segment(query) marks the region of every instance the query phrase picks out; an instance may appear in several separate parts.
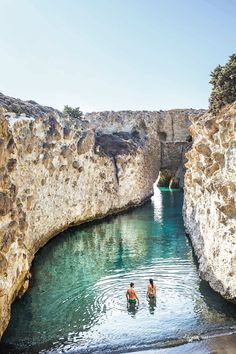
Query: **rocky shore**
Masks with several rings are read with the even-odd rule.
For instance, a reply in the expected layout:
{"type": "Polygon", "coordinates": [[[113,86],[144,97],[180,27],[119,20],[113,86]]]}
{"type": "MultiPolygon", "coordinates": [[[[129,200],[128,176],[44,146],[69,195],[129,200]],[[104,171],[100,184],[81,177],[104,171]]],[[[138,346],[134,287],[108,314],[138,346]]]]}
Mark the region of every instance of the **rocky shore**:
{"type": "Polygon", "coordinates": [[[154,112],[140,111],[104,112],[87,114],[80,119],[73,119],[50,107],[43,107],[33,101],[26,102],[0,94],[0,318],[0,337],[8,324],[11,304],[17,296],[21,296],[27,289],[30,276],[30,267],[35,254],[48,240],[68,227],[100,218],[142,203],[153,194],[153,185],[162,169],[167,167],[180,184],[184,173],[184,152],[189,146],[189,115],[197,115],[203,111],[187,110],[158,111],[154,112]]]}

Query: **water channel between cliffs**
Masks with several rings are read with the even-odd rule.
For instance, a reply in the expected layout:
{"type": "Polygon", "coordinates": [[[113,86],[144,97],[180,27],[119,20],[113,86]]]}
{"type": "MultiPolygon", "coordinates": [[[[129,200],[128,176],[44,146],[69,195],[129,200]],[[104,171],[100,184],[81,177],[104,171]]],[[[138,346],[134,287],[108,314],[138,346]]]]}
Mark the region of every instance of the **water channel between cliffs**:
{"type": "Polygon", "coordinates": [[[3,337],[0,352],[18,353],[59,352],[100,353],[123,352],[151,347],[155,342],[155,347],[173,345],[196,338],[200,335],[212,335],[223,332],[227,333],[236,330],[236,307],[226,302],[211,290],[206,283],[199,279],[190,243],[185,234],[182,217],[182,191],[156,190],[154,198],[143,206],[99,223],[69,230],[50,241],[37,255],[32,268],[33,278],[32,285],[25,295],[13,304],[11,321],[3,337]],[[134,281],[140,300],[140,306],[134,311],[127,311],[125,293],[130,281],[134,281]],[[154,278],[158,286],[157,305],[148,303],[145,297],[147,283],[150,277],[154,278]]]}

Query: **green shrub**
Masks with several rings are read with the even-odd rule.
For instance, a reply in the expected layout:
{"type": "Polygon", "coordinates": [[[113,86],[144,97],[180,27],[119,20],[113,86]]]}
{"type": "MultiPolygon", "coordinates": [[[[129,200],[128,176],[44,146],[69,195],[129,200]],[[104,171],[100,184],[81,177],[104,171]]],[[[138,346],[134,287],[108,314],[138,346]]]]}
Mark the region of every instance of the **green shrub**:
{"type": "Polygon", "coordinates": [[[75,108],[70,107],[67,105],[64,106],[63,114],[67,116],[69,116],[73,118],[81,118],[83,114],[79,107],[75,107],[75,108]]]}
{"type": "Polygon", "coordinates": [[[209,109],[213,114],[217,114],[222,107],[227,104],[236,101],[236,54],[232,54],[229,58],[228,62],[224,66],[218,65],[211,73],[211,78],[210,82],[213,86],[211,94],[209,101],[209,109]]]}

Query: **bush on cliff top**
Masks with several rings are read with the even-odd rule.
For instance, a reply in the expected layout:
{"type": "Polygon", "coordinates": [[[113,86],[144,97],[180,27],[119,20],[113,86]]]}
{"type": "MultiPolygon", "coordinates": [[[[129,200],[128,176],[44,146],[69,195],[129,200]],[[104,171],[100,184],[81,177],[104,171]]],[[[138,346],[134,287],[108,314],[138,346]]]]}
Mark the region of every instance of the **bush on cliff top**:
{"type": "Polygon", "coordinates": [[[211,94],[209,101],[209,109],[212,114],[217,114],[222,107],[227,104],[236,101],[236,54],[232,54],[229,58],[228,62],[224,66],[218,65],[211,73],[211,78],[210,82],[213,86],[211,94]]]}
{"type": "Polygon", "coordinates": [[[67,116],[69,116],[73,118],[81,118],[83,113],[81,112],[79,107],[75,107],[75,108],[70,107],[67,105],[64,106],[63,114],[67,116]]]}

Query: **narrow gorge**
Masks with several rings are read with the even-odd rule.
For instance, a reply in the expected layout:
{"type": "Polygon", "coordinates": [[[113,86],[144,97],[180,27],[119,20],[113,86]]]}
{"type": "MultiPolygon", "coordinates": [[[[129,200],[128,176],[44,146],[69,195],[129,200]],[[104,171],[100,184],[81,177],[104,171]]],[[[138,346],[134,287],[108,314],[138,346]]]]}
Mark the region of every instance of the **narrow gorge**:
{"type": "Polygon", "coordinates": [[[153,184],[164,170],[168,172],[168,184],[183,186],[185,152],[191,147],[191,139],[189,131],[190,117],[197,117],[205,111],[198,110],[143,111],[131,112],[133,111],[87,113],[80,119],[75,119],[65,116],[60,112],[49,107],[44,107],[31,100],[26,102],[0,94],[0,257],[0,336],[4,331],[10,319],[10,307],[15,298],[24,294],[29,284],[31,263],[37,251],[51,238],[67,228],[101,218],[141,204],[153,194],[153,184]]]}

